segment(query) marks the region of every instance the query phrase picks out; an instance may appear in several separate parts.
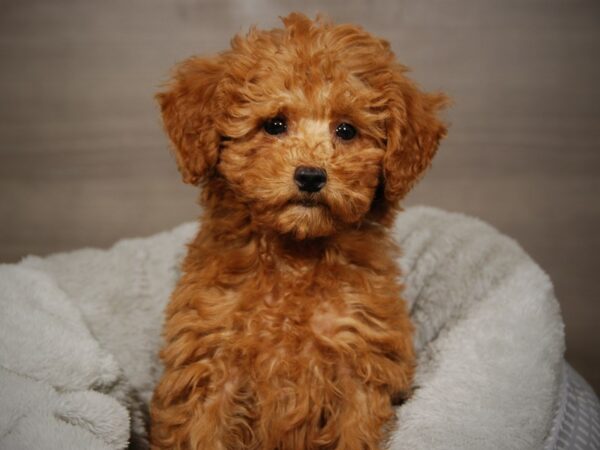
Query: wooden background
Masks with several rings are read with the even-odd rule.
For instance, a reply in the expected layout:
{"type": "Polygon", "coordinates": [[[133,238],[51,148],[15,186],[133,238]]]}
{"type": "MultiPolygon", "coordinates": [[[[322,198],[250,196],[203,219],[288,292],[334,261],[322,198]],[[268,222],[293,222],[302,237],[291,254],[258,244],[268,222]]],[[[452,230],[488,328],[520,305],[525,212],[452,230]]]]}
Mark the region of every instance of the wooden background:
{"type": "Polygon", "coordinates": [[[600,3],[596,1],[535,0],[339,1],[209,0],[104,0],[96,3],[83,0],[0,0],[0,261],[12,262],[29,253],[43,254],[85,246],[105,247],[121,237],[148,235],[196,217],[195,190],[181,184],[163,136],[153,95],[175,62],[194,53],[207,54],[227,47],[230,36],[254,23],[267,28],[278,24],[278,17],[296,9],[312,14],[320,9],[338,21],[357,22],[390,41],[400,60],[414,69],[413,75],[426,89],[441,89],[453,96],[454,106],[447,116],[452,126],[431,172],[408,199],[407,204],[427,204],[480,217],[518,240],[553,278],[565,318],[569,361],[600,391],[600,240],[600,3]]]}

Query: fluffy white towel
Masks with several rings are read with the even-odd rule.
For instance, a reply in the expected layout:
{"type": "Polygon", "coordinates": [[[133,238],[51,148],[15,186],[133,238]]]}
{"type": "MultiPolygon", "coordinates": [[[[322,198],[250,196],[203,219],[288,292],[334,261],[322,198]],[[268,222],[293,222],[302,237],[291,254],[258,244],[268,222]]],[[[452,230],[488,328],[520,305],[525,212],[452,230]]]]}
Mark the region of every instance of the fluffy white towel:
{"type": "MultiPolygon", "coordinates": [[[[417,330],[415,345],[419,354],[415,394],[398,411],[398,426],[391,443],[391,449],[541,449],[549,432],[557,402],[564,348],[563,325],[549,279],[516,243],[478,220],[429,208],[412,208],[401,214],[394,230],[404,252],[400,262],[405,272],[406,295],[417,330]]],[[[87,249],[43,258],[29,257],[19,264],[0,266],[0,420],[0,448],[14,449],[123,449],[130,437],[130,448],[146,448],[147,405],[161,369],[155,354],[160,346],[161,312],[178,277],[178,263],[185,252],[184,243],[192,237],[197,226],[190,223],[149,238],[123,240],[107,251],[87,249]]]]}

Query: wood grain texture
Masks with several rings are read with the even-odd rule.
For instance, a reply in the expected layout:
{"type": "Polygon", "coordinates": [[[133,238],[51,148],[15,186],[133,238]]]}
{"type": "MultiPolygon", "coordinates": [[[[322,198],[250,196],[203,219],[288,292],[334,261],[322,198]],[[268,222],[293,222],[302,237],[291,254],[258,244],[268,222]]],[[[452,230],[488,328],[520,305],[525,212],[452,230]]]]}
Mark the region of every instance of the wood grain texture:
{"type": "Polygon", "coordinates": [[[277,17],[297,9],[312,14],[320,9],[339,22],[356,22],[389,40],[400,60],[413,68],[413,76],[426,88],[449,92],[455,103],[447,116],[452,128],[430,173],[409,198],[407,204],[427,204],[478,216],[515,238],[552,277],[565,316],[569,361],[600,391],[600,285],[596,278],[600,265],[600,61],[600,3],[593,1],[534,0],[482,1],[473,0],[405,1],[292,1],[256,0],[246,1],[138,0],[91,2],[80,0],[0,1],[0,261],[15,261],[29,253],[41,254],[87,246],[107,246],[121,237],[147,235],[196,217],[195,190],[181,184],[163,134],[153,96],[175,62],[193,54],[208,54],[225,48],[232,35],[254,23],[267,28],[278,24],[277,17]]]}

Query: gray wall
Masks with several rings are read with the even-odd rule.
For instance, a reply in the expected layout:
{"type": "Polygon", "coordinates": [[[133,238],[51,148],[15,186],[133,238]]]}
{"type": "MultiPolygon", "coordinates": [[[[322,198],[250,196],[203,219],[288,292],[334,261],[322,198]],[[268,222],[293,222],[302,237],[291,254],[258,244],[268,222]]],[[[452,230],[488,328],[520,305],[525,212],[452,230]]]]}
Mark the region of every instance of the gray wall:
{"type": "Polygon", "coordinates": [[[195,190],[181,184],[168,150],[152,97],[174,62],[195,53],[209,53],[225,48],[231,36],[254,22],[263,27],[278,25],[277,17],[293,10],[328,12],[335,20],[356,22],[390,40],[400,60],[414,69],[414,76],[425,88],[445,90],[455,101],[447,119],[453,124],[431,172],[412,194],[406,204],[428,204],[477,216],[517,239],[553,278],[566,320],[569,359],[600,391],[600,284],[596,278],[600,265],[600,178],[600,3],[594,0],[486,1],[473,0],[407,1],[312,1],[236,0],[203,1],[181,0],[109,0],[98,2],[79,0],[27,0],[0,2],[0,261],[15,261],[29,253],[45,254],[89,245],[104,247],[124,236],[147,235],[196,217],[195,190]]]}

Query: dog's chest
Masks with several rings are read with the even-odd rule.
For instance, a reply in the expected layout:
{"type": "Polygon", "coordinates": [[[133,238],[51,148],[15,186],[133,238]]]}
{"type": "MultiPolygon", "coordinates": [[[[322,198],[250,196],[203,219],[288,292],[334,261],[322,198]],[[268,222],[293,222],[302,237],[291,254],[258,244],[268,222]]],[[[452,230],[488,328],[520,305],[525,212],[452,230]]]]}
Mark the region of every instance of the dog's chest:
{"type": "MultiPolygon", "coordinates": [[[[247,343],[252,341],[254,348],[266,350],[273,348],[298,353],[320,346],[325,342],[332,344],[339,340],[347,342],[357,340],[372,327],[380,329],[394,326],[385,317],[386,304],[399,302],[397,298],[381,295],[379,288],[386,283],[379,279],[375,284],[363,277],[349,277],[343,280],[329,274],[315,274],[307,271],[303,274],[295,273],[290,276],[273,276],[265,279],[257,287],[256,278],[235,289],[230,290],[226,296],[231,305],[231,314],[228,326],[232,340],[247,343]]],[[[389,292],[393,292],[394,285],[389,285],[389,292]]],[[[393,313],[387,316],[392,321],[393,313]]]]}
{"type": "Polygon", "coordinates": [[[181,283],[180,290],[194,297],[191,303],[197,312],[198,344],[209,354],[229,354],[233,359],[246,358],[257,361],[268,356],[277,359],[287,354],[325,359],[325,354],[337,354],[359,348],[366,354],[375,336],[387,336],[399,328],[397,317],[401,316],[400,288],[396,281],[396,272],[391,264],[385,263],[387,254],[380,254],[380,267],[367,267],[340,256],[320,259],[316,262],[300,254],[293,258],[276,258],[277,254],[271,253],[272,258],[252,256],[243,267],[237,263],[243,255],[231,255],[225,259],[230,265],[221,264],[217,272],[213,261],[204,260],[204,264],[194,266],[181,283]]]}

